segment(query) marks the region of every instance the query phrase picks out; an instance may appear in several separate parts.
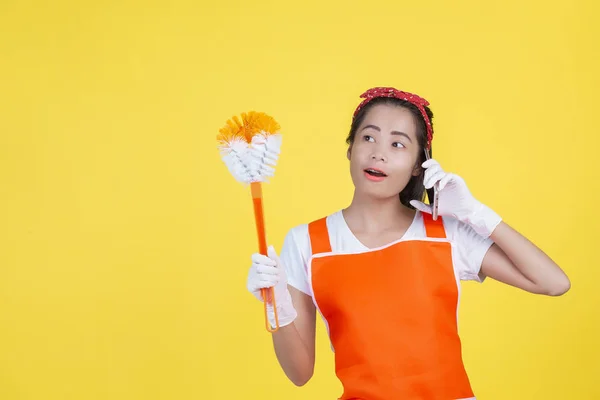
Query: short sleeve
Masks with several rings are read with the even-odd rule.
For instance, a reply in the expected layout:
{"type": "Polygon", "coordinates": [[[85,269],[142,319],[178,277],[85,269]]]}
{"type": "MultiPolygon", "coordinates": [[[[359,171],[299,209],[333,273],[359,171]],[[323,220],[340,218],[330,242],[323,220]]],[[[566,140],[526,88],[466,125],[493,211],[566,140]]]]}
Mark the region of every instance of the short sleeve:
{"type": "Polygon", "coordinates": [[[454,259],[455,265],[459,275],[460,280],[469,281],[469,280],[476,281],[481,283],[485,280],[485,276],[481,272],[481,266],[484,258],[487,252],[493,243],[491,239],[482,236],[475,232],[473,228],[466,224],[457,220],[453,220],[454,227],[453,240],[457,250],[454,259]]]}
{"type": "Polygon", "coordinates": [[[307,267],[308,257],[307,251],[310,252],[310,243],[308,237],[308,225],[301,225],[291,229],[286,236],[280,254],[280,258],[285,268],[288,284],[306,294],[310,296],[310,289],[308,279],[307,267]]]}

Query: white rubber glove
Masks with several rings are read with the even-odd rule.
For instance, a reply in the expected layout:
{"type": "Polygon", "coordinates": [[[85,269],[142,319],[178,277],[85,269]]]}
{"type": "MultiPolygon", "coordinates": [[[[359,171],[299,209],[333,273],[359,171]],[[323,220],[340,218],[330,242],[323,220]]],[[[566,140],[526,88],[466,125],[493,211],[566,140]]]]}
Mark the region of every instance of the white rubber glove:
{"type": "MultiPolygon", "coordinates": [[[[492,210],[474,198],[470,192],[465,182],[460,176],[450,173],[446,173],[435,159],[429,159],[421,165],[426,168],[424,180],[425,189],[429,189],[439,182],[439,196],[438,213],[442,216],[451,216],[469,225],[480,235],[484,237],[488,238],[503,219],[492,210]]],[[[409,203],[419,210],[431,214],[432,207],[417,200],[413,200],[409,203]]]]}
{"type": "MultiPolygon", "coordinates": [[[[285,273],[285,269],[273,247],[269,245],[268,252],[268,257],[258,253],[252,255],[252,265],[249,272],[247,282],[247,288],[259,301],[263,301],[261,289],[266,288],[274,287],[274,293],[278,316],[279,328],[291,324],[298,315],[293,305],[290,293],[287,287],[287,278],[285,273]]],[[[276,327],[275,317],[272,302],[267,303],[267,315],[272,328],[276,327]]]]}

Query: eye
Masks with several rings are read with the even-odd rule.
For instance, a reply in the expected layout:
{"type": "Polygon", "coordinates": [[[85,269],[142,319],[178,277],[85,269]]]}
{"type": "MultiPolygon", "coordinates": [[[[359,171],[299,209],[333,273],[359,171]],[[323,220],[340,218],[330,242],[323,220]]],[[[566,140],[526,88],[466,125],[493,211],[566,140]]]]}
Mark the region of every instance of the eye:
{"type": "Polygon", "coordinates": [[[405,147],[401,142],[395,142],[391,145],[394,147],[402,148],[405,147]]]}
{"type": "Polygon", "coordinates": [[[363,140],[373,142],[374,140],[374,138],[373,137],[368,135],[364,135],[363,138],[363,140]]]}

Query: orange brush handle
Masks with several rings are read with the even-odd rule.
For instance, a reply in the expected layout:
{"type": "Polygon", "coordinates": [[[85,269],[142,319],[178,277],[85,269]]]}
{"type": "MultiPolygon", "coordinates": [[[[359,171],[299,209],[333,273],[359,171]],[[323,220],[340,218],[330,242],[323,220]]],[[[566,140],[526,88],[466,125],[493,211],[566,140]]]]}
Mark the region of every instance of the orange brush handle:
{"type": "MultiPolygon", "coordinates": [[[[260,182],[253,182],[251,185],[251,190],[254,208],[255,221],[257,230],[259,245],[259,252],[263,255],[267,256],[267,246],[262,197],[262,188],[260,182]]],[[[266,328],[268,332],[276,332],[279,328],[279,324],[273,286],[270,288],[265,288],[261,289],[264,305],[264,313],[266,328]],[[267,303],[272,302],[275,315],[275,328],[272,328],[269,322],[267,314],[267,303]]]]}

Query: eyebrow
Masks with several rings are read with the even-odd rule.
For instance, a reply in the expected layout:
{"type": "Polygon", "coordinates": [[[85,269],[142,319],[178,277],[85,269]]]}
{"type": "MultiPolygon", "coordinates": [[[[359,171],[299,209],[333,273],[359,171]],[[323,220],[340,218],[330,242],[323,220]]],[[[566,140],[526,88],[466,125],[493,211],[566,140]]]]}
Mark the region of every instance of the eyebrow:
{"type": "MultiPolygon", "coordinates": [[[[391,131],[390,133],[393,135],[398,135],[406,137],[412,144],[412,140],[409,136],[409,135],[403,132],[397,131],[391,131]]],[[[379,132],[381,132],[381,130],[378,126],[372,125],[367,125],[361,129],[361,131],[367,129],[367,128],[371,128],[379,132]]]]}

